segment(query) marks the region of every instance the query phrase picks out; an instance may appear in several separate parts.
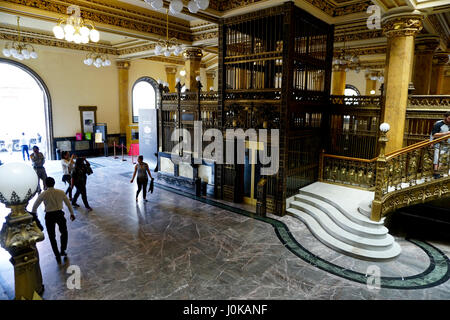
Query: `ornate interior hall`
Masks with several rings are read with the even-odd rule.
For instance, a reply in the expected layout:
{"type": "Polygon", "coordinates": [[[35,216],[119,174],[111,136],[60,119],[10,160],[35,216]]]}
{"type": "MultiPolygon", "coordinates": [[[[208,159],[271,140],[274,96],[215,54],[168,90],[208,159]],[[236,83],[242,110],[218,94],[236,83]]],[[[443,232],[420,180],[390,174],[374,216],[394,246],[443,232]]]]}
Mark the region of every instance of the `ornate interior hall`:
{"type": "MultiPolygon", "coordinates": [[[[379,300],[450,300],[450,1],[441,0],[0,0],[0,275],[0,300],[379,300]],[[72,164],[66,173],[82,197],[74,207],[75,221],[71,221],[67,205],[63,205],[68,232],[67,257],[51,247],[48,222],[56,214],[44,208],[57,208],[47,200],[36,211],[42,230],[30,214],[40,191],[42,171],[56,180],[55,188],[66,191],[61,160],[66,152],[90,163],[86,187],[89,205],[85,205],[82,185],[72,164]],[[38,146],[46,162],[36,165],[34,147],[38,146]],[[147,200],[136,192],[143,182],[147,200]]],[[[58,247],[65,234],[56,226],[58,247]]]]}

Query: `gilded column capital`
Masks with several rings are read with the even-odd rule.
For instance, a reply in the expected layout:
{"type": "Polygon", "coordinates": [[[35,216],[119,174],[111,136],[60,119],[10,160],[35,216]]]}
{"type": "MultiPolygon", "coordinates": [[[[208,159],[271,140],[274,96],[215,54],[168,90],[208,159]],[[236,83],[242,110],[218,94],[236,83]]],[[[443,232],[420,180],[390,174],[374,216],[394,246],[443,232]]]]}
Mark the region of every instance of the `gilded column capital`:
{"type": "Polygon", "coordinates": [[[188,48],[184,51],[183,55],[186,61],[187,60],[196,60],[200,61],[202,59],[203,55],[201,48],[193,47],[189,48],[188,48]]]}
{"type": "Polygon", "coordinates": [[[415,14],[409,14],[411,15],[391,16],[386,17],[382,21],[382,26],[384,35],[389,38],[396,37],[414,36],[418,34],[422,30],[423,26],[423,15],[415,14]]]}
{"type": "Polygon", "coordinates": [[[118,69],[124,69],[128,70],[130,67],[130,61],[116,61],[116,65],[118,69]]]}
{"type": "Polygon", "coordinates": [[[166,65],[165,68],[166,73],[169,74],[176,74],[177,72],[177,67],[172,65],[166,65]]]}
{"type": "Polygon", "coordinates": [[[436,65],[443,66],[448,64],[450,60],[450,53],[438,53],[433,56],[433,64],[436,65]]]}
{"type": "Polygon", "coordinates": [[[214,71],[207,71],[206,74],[207,77],[211,78],[215,78],[216,76],[216,72],[214,71]]]}
{"type": "Polygon", "coordinates": [[[424,54],[429,53],[434,53],[438,47],[440,43],[440,41],[438,37],[431,37],[421,38],[417,37],[416,40],[415,46],[415,50],[416,52],[424,54]]]}

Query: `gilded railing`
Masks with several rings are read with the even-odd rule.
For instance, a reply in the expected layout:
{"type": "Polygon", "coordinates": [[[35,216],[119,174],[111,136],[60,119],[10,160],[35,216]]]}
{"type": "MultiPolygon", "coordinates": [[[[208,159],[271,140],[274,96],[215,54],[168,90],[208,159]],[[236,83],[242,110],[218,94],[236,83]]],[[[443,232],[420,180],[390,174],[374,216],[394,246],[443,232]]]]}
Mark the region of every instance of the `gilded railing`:
{"type": "Polygon", "coordinates": [[[323,181],[353,187],[357,187],[372,191],[375,191],[371,219],[379,221],[381,217],[402,207],[433,200],[441,197],[450,196],[450,141],[449,136],[441,137],[432,141],[426,140],[409,146],[385,155],[384,148],[387,141],[386,132],[381,132],[380,143],[380,154],[377,158],[369,159],[363,159],[332,155],[322,153],[319,162],[319,181],[323,181]]]}

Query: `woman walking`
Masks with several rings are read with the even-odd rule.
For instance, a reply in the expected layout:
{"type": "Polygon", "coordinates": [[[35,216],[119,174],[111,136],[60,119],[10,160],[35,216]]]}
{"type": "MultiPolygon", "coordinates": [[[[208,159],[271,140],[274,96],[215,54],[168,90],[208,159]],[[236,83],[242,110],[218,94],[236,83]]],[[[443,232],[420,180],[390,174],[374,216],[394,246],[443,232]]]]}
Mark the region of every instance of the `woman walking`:
{"type": "Polygon", "coordinates": [[[146,197],[147,191],[147,187],[148,181],[147,172],[151,179],[153,179],[147,163],[143,162],[143,157],[144,156],[140,155],[137,160],[138,162],[135,167],[134,173],[130,183],[133,183],[134,179],[135,178],[137,173],[137,181],[138,189],[136,195],[136,202],[138,201],[138,197],[141,190],[142,188],[143,190],[143,198],[146,203],[147,201],[146,197]]]}
{"type": "Polygon", "coordinates": [[[66,196],[68,193],[69,197],[69,200],[72,201],[72,193],[71,178],[71,174],[73,170],[75,153],[71,157],[68,151],[63,151],[62,154],[62,158],[61,162],[63,173],[62,181],[65,183],[68,183],[68,187],[66,191],[65,192],[66,196]]]}
{"type": "Polygon", "coordinates": [[[87,198],[86,184],[87,182],[87,176],[90,165],[88,161],[84,158],[80,157],[76,159],[75,166],[72,173],[72,188],[75,186],[77,189],[72,201],[72,206],[77,207],[80,207],[76,202],[81,193],[82,200],[85,206],[88,211],[92,211],[92,209],[89,205],[87,198]]]}

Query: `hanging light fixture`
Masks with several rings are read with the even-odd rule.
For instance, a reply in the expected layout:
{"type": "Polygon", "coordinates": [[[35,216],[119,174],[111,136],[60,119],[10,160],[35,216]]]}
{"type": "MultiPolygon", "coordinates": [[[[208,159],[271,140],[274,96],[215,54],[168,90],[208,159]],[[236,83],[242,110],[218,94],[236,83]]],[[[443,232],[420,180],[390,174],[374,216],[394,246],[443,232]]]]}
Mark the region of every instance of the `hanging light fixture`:
{"type": "MultiPolygon", "coordinates": [[[[192,13],[197,13],[199,9],[200,10],[206,10],[209,6],[209,0],[190,0],[188,4],[188,10],[192,13]]],[[[169,5],[169,9],[172,14],[180,14],[183,8],[183,2],[180,0],[172,0],[169,5]]],[[[153,9],[158,10],[162,9],[164,4],[162,0],[143,0],[147,3],[150,4],[153,9]]]]}
{"type": "Polygon", "coordinates": [[[183,51],[184,50],[183,46],[179,44],[176,38],[170,38],[169,40],[169,33],[168,29],[169,25],[169,13],[168,15],[169,10],[167,8],[166,10],[167,21],[166,34],[166,40],[159,40],[156,45],[154,51],[155,55],[162,55],[162,54],[167,57],[168,57],[172,54],[176,55],[174,56],[179,56],[183,51]]]}
{"type": "Polygon", "coordinates": [[[97,68],[110,66],[111,65],[111,61],[109,59],[107,55],[93,52],[89,53],[88,53],[84,61],[83,62],[84,64],[89,66],[93,65],[97,68]]]}
{"type": "Polygon", "coordinates": [[[351,70],[354,70],[358,74],[361,70],[361,65],[359,57],[355,54],[351,54],[346,51],[345,46],[345,42],[344,40],[344,45],[339,54],[337,58],[333,60],[333,64],[336,70],[337,69],[343,69],[347,72],[351,70]]]}
{"type": "Polygon", "coordinates": [[[53,29],[54,36],[58,39],[64,39],[70,42],[74,42],[78,44],[82,43],[85,44],[89,42],[89,40],[93,42],[98,42],[100,37],[99,32],[95,28],[92,22],[85,20],[81,19],[81,14],[80,7],[76,5],[72,5],[67,8],[67,13],[72,15],[67,18],[61,18],[58,24],[53,29]],[[88,28],[89,25],[91,29],[88,28]]]}
{"type": "Polygon", "coordinates": [[[18,35],[18,41],[14,41],[10,44],[6,44],[3,50],[3,55],[7,57],[13,57],[19,60],[36,59],[38,56],[33,46],[30,44],[25,43],[21,41],[20,26],[20,17],[17,17],[18,35]]]}

